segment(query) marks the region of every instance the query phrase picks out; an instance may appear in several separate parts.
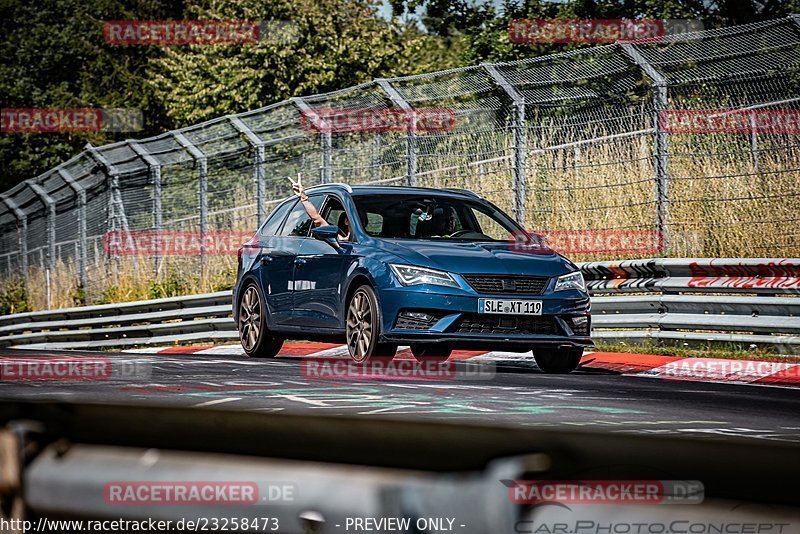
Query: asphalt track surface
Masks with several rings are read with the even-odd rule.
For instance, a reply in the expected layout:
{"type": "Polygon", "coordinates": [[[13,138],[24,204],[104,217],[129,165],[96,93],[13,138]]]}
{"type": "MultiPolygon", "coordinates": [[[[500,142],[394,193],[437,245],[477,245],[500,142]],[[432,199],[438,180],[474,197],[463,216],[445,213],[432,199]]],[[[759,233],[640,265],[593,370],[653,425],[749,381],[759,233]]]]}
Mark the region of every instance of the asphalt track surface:
{"type": "Polygon", "coordinates": [[[102,380],[34,380],[14,378],[6,372],[0,381],[0,397],[4,400],[74,401],[104,403],[143,403],[168,406],[209,407],[243,411],[284,412],[451,421],[474,421],[483,423],[627,433],[689,435],[720,439],[729,437],[800,442],[800,389],[764,386],[670,381],[580,369],[568,375],[545,375],[531,365],[498,363],[487,376],[458,376],[441,379],[409,378],[308,379],[301,357],[280,357],[270,360],[255,360],[236,355],[139,354],[77,351],[64,352],[3,349],[0,358],[25,360],[43,357],[87,357],[109,361],[116,373],[102,380]]]}

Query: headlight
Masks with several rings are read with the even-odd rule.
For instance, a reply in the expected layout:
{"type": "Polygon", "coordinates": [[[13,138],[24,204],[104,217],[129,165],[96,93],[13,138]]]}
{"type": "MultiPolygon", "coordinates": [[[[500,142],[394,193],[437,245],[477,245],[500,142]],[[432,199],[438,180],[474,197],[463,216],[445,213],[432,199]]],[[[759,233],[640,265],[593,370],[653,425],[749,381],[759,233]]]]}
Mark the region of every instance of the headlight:
{"type": "Polygon", "coordinates": [[[583,292],[586,292],[586,288],[584,279],[580,271],[575,271],[575,272],[560,276],[557,280],[554,291],[558,291],[576,289],[583,292]]]}
{"type": "Polygon", "coordinates": [[[454,287],[460,287],[449,273],[442,271],[416,266],[396,264],[389,264],[392,271],[401,283],[406,286],[422,284],[429,284],[454,287]]]}

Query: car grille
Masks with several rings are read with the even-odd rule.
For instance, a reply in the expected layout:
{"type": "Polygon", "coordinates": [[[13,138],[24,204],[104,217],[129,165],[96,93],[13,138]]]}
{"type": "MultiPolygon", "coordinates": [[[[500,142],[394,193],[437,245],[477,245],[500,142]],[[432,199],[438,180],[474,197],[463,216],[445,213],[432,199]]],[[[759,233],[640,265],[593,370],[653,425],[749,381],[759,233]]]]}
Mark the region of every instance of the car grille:
{"type": "Polygon", "coordinates": [[[457,333],[484,334],[534,335],[554,335],[559,333],[552,317],[544,316],[526,316],[475,314],[464,314],[457,327],[457,333]]]}
{"type": "Polygon", "coordinates": [[[495,275],[468,274],[463,276],[468,283],[476,292],[494,294],[534,295],[538,295],[542,294],[547,286],[549,277],[533,276],[495,275]]]}

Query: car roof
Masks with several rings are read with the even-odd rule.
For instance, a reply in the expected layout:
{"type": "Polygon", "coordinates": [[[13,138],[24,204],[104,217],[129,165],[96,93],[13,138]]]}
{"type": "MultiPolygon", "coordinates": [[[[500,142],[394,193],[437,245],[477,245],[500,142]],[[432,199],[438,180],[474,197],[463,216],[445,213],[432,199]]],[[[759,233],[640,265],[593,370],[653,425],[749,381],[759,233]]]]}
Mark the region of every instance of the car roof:
{"type": "Polygon", "coordinates": [[[351,185],[340,183],[330,183],[328,184],[322,184],[307,188],[306,191],[315,193],[335,191],[351,193],[353,196],[366,195],[396,195],[433,194],[440,196],[465,197],[473,199],[480,199],[479,195],[466,189],[446,188],[434,188],[403,186],[361,185],[351,185]]]}

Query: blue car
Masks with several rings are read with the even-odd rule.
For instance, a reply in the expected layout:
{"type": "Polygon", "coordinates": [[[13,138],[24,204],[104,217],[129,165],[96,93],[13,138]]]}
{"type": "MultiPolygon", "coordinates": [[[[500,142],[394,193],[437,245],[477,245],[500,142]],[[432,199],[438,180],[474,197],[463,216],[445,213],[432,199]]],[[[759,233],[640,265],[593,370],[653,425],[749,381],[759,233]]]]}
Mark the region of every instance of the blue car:
{"type": "Polygon", "coordinates": [[[286,339],[345,342],[354,361],[393,356],[399,345],[408,345],[417,360],[445,360],[456,349],[532,352],[539,367],[546,372],[565,373],[577,368],[584,347],[590,346],[590,301],[582,275],[574,263],[545,247],[520,248],[514,236],[527,235],[516,222],[490,202],[466,190],[326,184],[307,189],[308,198],[323,219],[314,224],[303,204],[293,197],[278,205],[253,237],[239,251],[238,272],[233,297],[233,311],[243,348],[250,357],[274,357],[286,339]]]}

